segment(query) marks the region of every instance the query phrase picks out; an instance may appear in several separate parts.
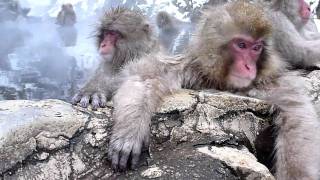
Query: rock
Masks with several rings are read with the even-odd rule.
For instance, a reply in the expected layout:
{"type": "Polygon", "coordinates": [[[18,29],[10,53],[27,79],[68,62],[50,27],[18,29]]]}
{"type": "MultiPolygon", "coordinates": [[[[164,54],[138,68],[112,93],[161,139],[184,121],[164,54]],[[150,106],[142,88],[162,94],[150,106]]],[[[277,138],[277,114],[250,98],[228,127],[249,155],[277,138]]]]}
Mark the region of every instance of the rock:
{"type": "Polygon", "coordinates": [[[320,80],[319,82],[320,76],[320,71],[313,71],[307,75],[306,78],[307,86],[307,90],[308,90],[310,95],[313,99],[313,100],[316,104],[320,104],[320,80]]]}
{"type": "Polygon", "coordinates": [[[113,173],[107,158],[108,143],[112,125],[112,107],[93,111],[74,106],[58,100],[28,101],[0,101],[0,179],[107,179],[111,178],[122,179],[228,179],[274,179],[267,168],[257,160],[268,165],[268,159],[272,150],[272,140],[269,129],[274,115],[272,111],[273,107],[260,100],[217,92],[184,90],[172,96],[168,97],[153,118],[151,127],[152,139],[149,151],[144,152],[141,159],[141,166],[135,171],[130,171],[123,173],[113,173]]]}
{"type": "Polygon", "coordinates": [[[256,179],[263,180],[274,180],[274,178],[267,168],[261,164],[257,162],[257,160],[253,154],[252,154],[245,148],[239,150],[237,149],[226,147],[219,147],[212,146],[208,147],[204,147],[198,148],[198,151],[208,155],[214,158],[226,163],[227,165],[233,169],[233,171],[241,175],[245,174],[247,176],[244,178],[252,180],[256,179]]]}
{"type": "Polygon", "coordinates": [[[163,175],[163,171],[159,168],[155,166],[152,166],[141,173],[142,176],[150,179],[154,178],[158,178],[162,176],[163,175]]]}

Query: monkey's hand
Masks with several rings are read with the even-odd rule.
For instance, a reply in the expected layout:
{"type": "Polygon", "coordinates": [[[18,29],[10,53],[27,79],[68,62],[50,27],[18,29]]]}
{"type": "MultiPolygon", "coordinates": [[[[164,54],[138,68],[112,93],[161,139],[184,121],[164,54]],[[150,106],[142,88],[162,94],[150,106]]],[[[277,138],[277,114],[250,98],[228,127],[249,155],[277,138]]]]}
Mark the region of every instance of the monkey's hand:
{"type": "Polygon", "coordinates": [[[113,133],[110,140],[108,156],[112,163],[112,167],[114,171],[122,171],[126,170],[128,166],[132,169],[136,169],[139,162],[141,152],[143,147],[149,147],[149,127],[145,128],[141,127],[137,124],[133,124],[128,127],[122,127],[114,128],[113,133]]]}
{"type": "Polygon", "coordinates": [[[88,107],[91,102],[92,108],[92,110],[97,110],[97,108],[102,108],[106,107],[107,102],[107,98],[105,93],[100,91],[94,90],[81,90],[81,91],[74,95],[74,96],[71,101],[71,102],[73,105],[77,105],[79,103],[81,107],[86,108],[88,107]]]}

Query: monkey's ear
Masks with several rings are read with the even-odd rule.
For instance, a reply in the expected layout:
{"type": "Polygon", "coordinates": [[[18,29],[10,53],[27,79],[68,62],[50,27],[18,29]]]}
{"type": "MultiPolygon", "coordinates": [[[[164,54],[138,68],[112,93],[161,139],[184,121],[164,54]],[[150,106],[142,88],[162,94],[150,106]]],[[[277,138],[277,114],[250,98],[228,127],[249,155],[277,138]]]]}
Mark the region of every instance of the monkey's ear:
{"type": "Polygon", "coordinates": [[[148,24],[144,24],[142,30],[143,28],[143,32],[144,31],[147,33],[151,32],[150,31],[150,25],[148,24]]]}

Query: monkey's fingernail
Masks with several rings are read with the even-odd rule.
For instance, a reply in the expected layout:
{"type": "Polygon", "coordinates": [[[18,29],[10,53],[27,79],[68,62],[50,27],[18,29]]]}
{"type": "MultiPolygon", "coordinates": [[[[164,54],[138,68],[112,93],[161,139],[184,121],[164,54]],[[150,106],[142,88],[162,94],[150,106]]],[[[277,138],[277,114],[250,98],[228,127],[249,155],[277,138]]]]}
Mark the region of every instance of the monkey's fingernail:
{"type": "Polygon", "coordinates": [[[115,172],[119,172],[119,169],[117,164],[112,164],[112,170],[115,172]]]}
{"type": "Polygon", "coordinates": [[[87,103],[80,103],[80,106],[84,108],[87,108],[88,107],[87,103]]]}
{"type": "Polygon", "coordinates": [[[120,165],[119,170],[121,172],[127,171],[125,170],[127,169],[126,166],[124,166],[120,165]]]}
{"type": "Polygon", "coordinates": [[[130,167],[131,170],[137,170],[138,168],[137,164],[136,163],[132,163],[130,167]]]}
{"type": "Polygon", "coordinates": [[[106,103],[100,103],[100,107],[103,108],[107,107],[106,106],[106,103]]]}
{"type": "Polygon", "coordinates": [[[97,111],[98,107],[94,106],[92,106],[92,110],[95,111],[97,111]]]}

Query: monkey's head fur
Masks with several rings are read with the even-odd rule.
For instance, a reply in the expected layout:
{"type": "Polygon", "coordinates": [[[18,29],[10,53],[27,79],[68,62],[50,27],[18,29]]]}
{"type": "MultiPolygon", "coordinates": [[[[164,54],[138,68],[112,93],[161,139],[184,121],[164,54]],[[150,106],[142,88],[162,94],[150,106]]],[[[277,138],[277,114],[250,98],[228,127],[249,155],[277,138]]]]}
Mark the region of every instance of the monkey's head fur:
{"type": "Polygon", "coordinates": [[[74,13],[73,6],[72,4],[68,3],[64,4],[63,5],[62,3],[61,8],[65,13],[74,13]]]}
{"type": "Polygon", "coordinates": [[[141,56],[141,55],[145,53],[149,53],[157,48],[157,42],[154,36],[154,31],[151,25],[148,21],[146,17],[140,11],[136,10],[132,10],[125,8],[121,7],[117,7],[112,9],[108,11],[103,15],[97,28],[96,37],[96,43],[98,48],[103,39],[104,33],[106,31],[114,31],[118,32],[121,36],[115,45],[116,49],[113,59],[113,64],[116,66],[120,66],[129,61],[141,56]]]}
{"type": "Polygon", "coordinates": [[[164,11],[160,11],[157,15],[156,19],[156,23],[158,27],[159,28],[165,30],[169,29],[173,27],[174,27],[172,19],[168,13],[164,11]]]}
{"type": "Polygon", "coordinates": [[[273,0],[272,5],[273,9],[283,12],[287,17],[298,29],[302,28],[305,24],[306,23],[302,23],[302,20],[299,14],[300,6],[298,0],[273,0]]]}
{"type": "Polygon", "coordinates": [[[233,63],[235,63],[230,51],[229,45],[232,40],[240,35],[252,37],[254,39],[261,39],[264,45],[262,51],[256,64],[256,75],[254,80],[250,81],[250,85],[241,88],[249,88],[253,85],[270,82],[281,71],[282,63],[272,48],[272,42],[271,33],[272,27],[263,10],[250,3],[243,1],[236,1],[222,6],[209,8],[203,12],[202,19],[199,23],[199,28],[194,37],[194,42],[192,47],[190,47],[190,54],[192,61],[190,64],[194,68],[198,68],[200,73],[199,77],[203,80],[201,86],[204,86],[208,88],[216,88],[222,90],[228,90],[239,89],[238,85],[236,85],[228,80],[229,75],[231,74],[230,69],[233,63]]]}

